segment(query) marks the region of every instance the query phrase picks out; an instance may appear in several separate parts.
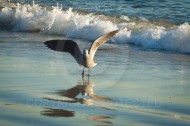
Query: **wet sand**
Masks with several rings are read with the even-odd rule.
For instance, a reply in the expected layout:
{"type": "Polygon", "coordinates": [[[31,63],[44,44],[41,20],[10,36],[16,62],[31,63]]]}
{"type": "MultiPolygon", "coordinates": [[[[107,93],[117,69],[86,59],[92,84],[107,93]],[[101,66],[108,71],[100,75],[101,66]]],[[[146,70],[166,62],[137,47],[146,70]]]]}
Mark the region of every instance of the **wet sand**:
{"type": "MultiPolygon", "coordinates": [[[[186,126],[190,125],[190,100],[189,102],[190,95],[189,91],[190,59],[189,55],[179,54],[154,50],[145,50],[131,45],[123,44],[118,45],[108,44],[99,49],[94,59],[99,65],[91,70],[91,76],[82,78],[81,74],[82,69],[69,54],[56,52],[50,50],[43,45],[44,41],[56,38],[63,39],[63,36],[47,35],[36,33],[23,33],[0,31],[0,86],[0,120],[2,125],[17,125],[21,126],[32,125],[68,125],[95,125],[160,125],[164,126],[173,125],[181,125],[186,126]]],[[[91,42],[76,39],[81,49],[89,46],[91,42]]]]}

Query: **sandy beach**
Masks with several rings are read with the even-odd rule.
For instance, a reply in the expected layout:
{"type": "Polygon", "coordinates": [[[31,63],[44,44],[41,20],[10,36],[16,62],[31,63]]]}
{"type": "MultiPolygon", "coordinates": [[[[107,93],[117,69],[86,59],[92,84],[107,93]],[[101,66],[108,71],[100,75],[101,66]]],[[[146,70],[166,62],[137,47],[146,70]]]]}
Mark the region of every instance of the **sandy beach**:
{"type": "MultiPolygon", "coordinates": [[[[1,82],[1,114],[0,116],[3,124],[8,125],[27,125],[29,121],[33,125],[45,125],[49,124],[56,125],[84,125],[122,125],[126,123],[134,125],[138,125],[144,123],[144,125],[160,124],[161,123],[168,125],[189,125],[189,95],[188,86],[189,78],[183,74],[189,72],[189,68],[188,63],[190,59],[188,55],[169,54],[161,52],[139,50],[138,48],[126,46],[124,51],[118,50],[119,46],[115,47],[106,46],[107,48],[97,51],[96,60],[101,64],[91,71],[92,76],[82,79],[81,73],[82,69],[69,54],[58,53],[51,51],[43,45],[43,41],[57,36],[43,35],[27,33],[14,33],[11,39],[9,36],[12,33],[1,32],[1,66],[0,64],[1,72],[0,78],[1,82]],[[124,62],[126,59],[120,59],[121,61],[117,63],[116,59],[121,57],[126,58],[128,62],[124,62]],[[184,72],[180,74],[177,72],[181,68],[184,72]],[[156,52],[156,57],[150,57],[156,52]],[[180,67],[183,62],[183,68],[180,67]],[[165,59],[168,59],[166,63],[165,59]]],[[[76,40],[80,44],[81,40],[76,40]]],[[[81,44],[80,47],[85,46],[81,44]]]]}

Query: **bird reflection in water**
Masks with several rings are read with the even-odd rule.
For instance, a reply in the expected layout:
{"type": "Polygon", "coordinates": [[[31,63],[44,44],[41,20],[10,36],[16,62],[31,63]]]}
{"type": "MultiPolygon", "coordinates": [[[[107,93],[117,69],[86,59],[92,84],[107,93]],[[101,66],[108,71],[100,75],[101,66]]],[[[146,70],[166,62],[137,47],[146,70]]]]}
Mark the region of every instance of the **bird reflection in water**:
{"type": "MultiPolygon", "coordinates": [[[[69,98],[69,100],[63,100],[48,98],[44,98],[51,101],[55,101],[71,103],[77,103],[84,104],[90,106],[94,106],[110,110],[110,109],[105,107],[100,104],[95,104],[94,105],[95,101],[112,101],[112,99],[107,97],[99,96],[94,93],[93,86],[91,82],[89,76],[88,78],[85,82],[84,78],[82,78],[82,83],[80,82],[75,86],[69,89],[65,90],[61,90],[57,91],[57,94],[60,96],[67,98],[69,98]]],[[[46,116],[53,117],[72,117],[75,115],[75,111],[65,110],[63,108],[59,109],[51,108],[46,108],[45,110],[41,112],[41,114],[46,116]]],[[[113,123],[109,120],[113,118],[111,116],[103,115],[92,115],[94,114],[86,116],[88,117],[86,118],[91,121],[104,123],[102,126],[105,124],[107,125],[111,125],[113,123]]]]}
{"type": "MultiPolygon", "coordinates": [[[[91,105],[95,105],[93,104],[95,100],[108,101],[112,101],[112,99],[110,98],[99,96],[94,93],[93,86],[88,76],[88,80],[86,81],[84,81],[84,77],[83,79],[82,77],[83,83],[82,85],[79,81],[79,84],[71,88],[66,90],[62,90],[58,91],[58,93],[61,97],[62,96],[72,99],[71,103],[75,102],[73,103],[77,102],[82,104],[91,105]]],[[[68,100],[67,102],[69,102],[68,100]]]]}
{"type": "Polygon", "coordinates": [[[95,126],[111,126],[112,125],[112,122],[110,121],[110,119],[114,119],[111,116],[103,116],[103,115],[91,115],[87,117],[87,119],[94,122],[101,122],[104,123],[104,124],[101,125],[95,125],[95,126]],[[105,124],[107,124],[105,125],[105,124]]]}
{"type": "Polygon", "coordinates": [[[56,109],[49,108],[45,109],[45,110],[41,112],[41,115],[52,117],[73,117],[74,116],[74,112],[72,111],[61,109],[56,109]]]}

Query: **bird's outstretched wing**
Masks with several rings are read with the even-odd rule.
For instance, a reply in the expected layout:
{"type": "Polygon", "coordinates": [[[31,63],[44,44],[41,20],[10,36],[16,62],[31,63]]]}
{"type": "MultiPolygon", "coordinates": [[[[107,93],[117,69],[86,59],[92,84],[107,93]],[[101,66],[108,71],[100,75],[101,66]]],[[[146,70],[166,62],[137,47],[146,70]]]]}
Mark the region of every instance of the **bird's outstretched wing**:
{"type": "Polygon", "coordinates": [[[89,50],[89,53],[92,58],[93,59],[96,52],[99,46],[106,42],[118,32],[120,30],[117,30],[113,31],[103,35],[95,40],[92,44],[89,50]]]}
{"type": "Polygon", "coordinates": [[[78,47],[77,43],[71,40],[50,40],[43,43],[49,48],[55,51],[65,52],[69,52],[75,59],[79,64],[81,64],[81,60],[82,54],[79,47],[78,47]]]}

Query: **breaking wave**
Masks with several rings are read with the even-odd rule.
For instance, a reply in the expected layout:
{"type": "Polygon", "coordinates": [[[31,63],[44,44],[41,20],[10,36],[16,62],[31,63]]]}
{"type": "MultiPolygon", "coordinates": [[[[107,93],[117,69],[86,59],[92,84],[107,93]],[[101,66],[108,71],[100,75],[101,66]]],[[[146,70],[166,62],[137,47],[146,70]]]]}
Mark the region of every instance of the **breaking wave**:
{"type": "Polygon", "coordinates": [[[18,4],[9,4],[1,9],[0,14],[0,29],[5,29],[9,30],[22,31],[41,32],[46,34],[50,34],[63,35],[70,38],[77,38],[89,40],[93,40],[101,35],[116,29],[120,29],[120,32],[109,41],[111,43],[128,43],[144,47],[145,48],[149,48],[180,52],[183,53],[190,53],[190,26],[187,22],[178,26],[173,25],[169,26],[156,24],[143,18],[139,21],[131,19],[127,16],[115,17],[110,17],[103,15],[94,14],[88,13],[82,13],[75,11],[71,8],[64,11],[58,6],[52,7],[43,7],[36,4],[18,4]]]}

